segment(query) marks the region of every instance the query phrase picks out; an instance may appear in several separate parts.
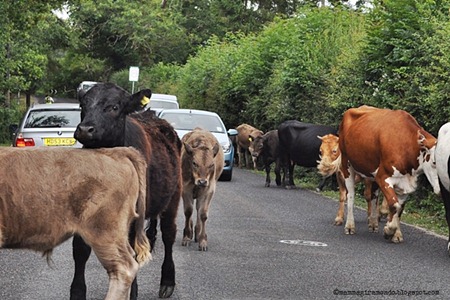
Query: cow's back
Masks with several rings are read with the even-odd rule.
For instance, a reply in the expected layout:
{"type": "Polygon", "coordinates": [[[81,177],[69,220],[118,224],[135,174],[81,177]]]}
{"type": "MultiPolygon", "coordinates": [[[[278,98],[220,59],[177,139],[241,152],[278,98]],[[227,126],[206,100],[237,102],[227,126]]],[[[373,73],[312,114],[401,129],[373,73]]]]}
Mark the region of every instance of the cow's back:
{"type": "Polygon", "coordinates": [[[47,149],[42,148],[28,149],[5,148],[0,151],[0,239],[5,247],[29,248],[38,251],[48,251],[75,233],[82,235],[90,228],[102,228],[102,224],[118,224],[123,220],[132,220],[135,215],[136,198],[131,204],[126,201],[128,195],[138,195],[138,186],[136,169],[132,160],[143,162],[140,154],[135,150],[124,148],[90,150],[86,149],[57,148],[47,149]]]}
{"type": "Polygon", "coordinates": [[[181,188],[181,164],[180,160],[181,148],[181,142],[173,128],[168,122],[155,116],[152,111],[147,111],[134,114],[127,118],[127,123],[125,137],[125,144],[128,146],[133,146],[140,150],[147,159],[149,186],[154,188],[149,189],[148,197],[161,200],[151,202],[151,206],[147,208],[147,215],[156,218],[158,214],[162,212],[172,197],[174,192],[179,192],[181,188]]]}
{"type": "Polygon", "coordinates": [[[435,143],[436,139],[422,129],[414,118],[406,112],[401,110],[380,109],[364,106],[363,107],[350,109],[345,112],[342,119],[339,130],[339,141],[340,149],[344,156],[348,157],[355,169],[367,175],[371,174],[381,163],[381,158],[385,162],[404,162],[403,165],[396,165],[404,170],[413,168],[416,170],[418,165],[417,160],[419,154],[420,148],[418,141],[419,134],[423,134],[430,146],[435,143]]]}
{"type": "Polygon", "coordinates": [[[298,165],[306,167],[316,167],[319,159],[319,153],[321,142],[317,137],[332,133],[333,134],[337,133],[336,129],[331,126],[311,124],[297,121],[298,120],[289,120],[282,123],[278,128],[279,146],[280,156],[287,157],[298,165]]]}

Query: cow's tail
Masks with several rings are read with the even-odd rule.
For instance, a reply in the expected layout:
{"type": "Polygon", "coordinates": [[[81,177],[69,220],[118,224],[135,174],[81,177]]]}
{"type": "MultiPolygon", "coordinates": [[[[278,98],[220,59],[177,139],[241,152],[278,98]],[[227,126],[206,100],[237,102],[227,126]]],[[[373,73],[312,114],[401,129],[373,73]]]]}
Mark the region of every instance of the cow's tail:
{"type": "Polygon", "coordinates": [[[327,177],[328,177],[334,174],[340,169],[341,163],[341,155],[339,155],[334,161],[330,159],[326,159],[322,158],[318,163],[317,167],[318,171],[322,176],[327,177]]]}
{"type": "Polygon", "coordinates": [[[135,228],[135,233],[134,250],[136,253],[136,260],[141,266],[148,262],[148,261],[152,259],[151,254],[151,247],[148,239],[145,233],[145,222],[146,200],[146,179],[147,165],[142,155],[136,150],[138,154],[139,159],[132,159],[133,164],[138,174],[139,182],[139,192],[137,201],[136,206],[136,212],[138,216],[134,223],[135,228]]]}

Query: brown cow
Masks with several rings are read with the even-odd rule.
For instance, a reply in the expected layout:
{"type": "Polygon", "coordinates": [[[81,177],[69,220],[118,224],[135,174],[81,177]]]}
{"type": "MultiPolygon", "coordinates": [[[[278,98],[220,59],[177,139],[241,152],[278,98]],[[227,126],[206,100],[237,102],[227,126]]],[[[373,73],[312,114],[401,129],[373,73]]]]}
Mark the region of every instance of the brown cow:
{"type": "Polygon", "coordinates": [[[183,147],[181,156],[182,166],[183,190],[182,194],[184,206],[185,222],[182,245],[187,246],[192,239],[193,235],[193,224],[192,218],[194,200],[196,200],[197,216],[197,220],[195,228],[195,242],[199,242],[199,251],[207,251],[207,238],[205,225],[207,220],[209,207],[215,192],[216,184],[222,172],[224,165],[224,156],[222,148],[213,134],[208,131],[198,128],[187,134],[182,138],[183,147]]]}
{"type": "Polygon", "coordinates": [[[340,170],[343,175],[347,191],[347,219],[345,227],[346,234],[355,234],[355,225],[353,213],[355,186],[355,173],[368,178],[376,182],[388,202],[390,213],[384,229],[384,237],[396,243],[403,242],[403,236],[400,229],[400,220],[407,196],[417,188],[417,177],[423,172],[433,187],[435,194],[440,192],[434,156],[436,145],[436,138],[424,130],[410,114],[401,110],[380,109],[367,106],[362,107],[350,109],[345,112],[339,128],[339,147],[341,152],[340,161],[341,159],[340,170]]]}
{"type": "Polygon", "coordinates": [[[239,125],[236,129],[238,133],[236,140],[238,155],[238,166],[241,168],[245,167],[249,168],[256,167],[256,161],[252,158],[251,154],[253,147],[253,142],[255,138],[264,134],[264,132],[248,124],[243,124],[239,125]]]}
{"type": "MultiPolygon", "coordinates": [[[[322,137],[318,137],[322,142],[320,149],[320,155],[321,159],[318,163],[318,169],[320,174],[325,177],[328,177],[336,173],[340,195],[338,212],[337,212],[334,224],[338,226],[342,225],[344,220],[344,210],[346,198],[346,189],[344,180],[342,174],[339,170],[338,157],[340,156],[339,143],[339,138],[335,135],[329,134],[322,137]]],[[[364,181],[365,186],[364,195],[368,205],[367,209],[369,232],[378,232],[378,227],[379,219],[386,216],[389,212],[386,199],[384,197],[381,205],[379,205],[378,196],[378,188],[376,184],[367,178],[363,180],[358,174],[355,180],[358,182],[364,181]],[[372,209],[373,207],[377,207],[377,209],[372,209]]]]}
{"type": "Polygon", "coordinates": [[[25,248],[42,252],[49,257],[53,249],[76,233],[92,247],[101,263],[108,273],[109,279],[109,288],[106,299],[129,299],[131,285],[138,271],[139,266],[150,259],[150,245],[144,231],[146,186],[146,162],[136,149],[123,147],[119,148],[94,150],[67,148],[45,148],[21,149],[5,147],[0,150],[0,248],[25,248]],[[133,221],[136,234],[133,249],[128,242],[130,225],[133,221]]]}
{"type": "Polygon", "coordinates": [[[265,135],[258,136],[253,140],[252,144],[253,146],[251,152],[253,158],[256,163],[256,167],[259,171],[265,169],[266,173],[266,181],[265,186],[270,187],[271,180],[270,177],[271,164],[275,161],[275,165],[274,172],[276,177],[275,181],[277,186],[281,186],[281,175],[280,171],[281,169],[280,162],[279,149],[279,145],[278,130],[271,130],[264,134],[265,135]]]}

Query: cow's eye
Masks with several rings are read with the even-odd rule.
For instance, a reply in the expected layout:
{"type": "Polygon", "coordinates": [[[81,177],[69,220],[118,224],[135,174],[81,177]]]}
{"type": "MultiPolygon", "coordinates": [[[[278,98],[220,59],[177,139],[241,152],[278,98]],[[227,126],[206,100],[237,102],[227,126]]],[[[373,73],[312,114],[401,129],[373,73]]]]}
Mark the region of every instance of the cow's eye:
{"type": "Polygon", "coordinates": [[[197,168],[198,166],[198,164],[194,161],[193,160],[192,164],[194,168],[197,168]]]}
{"type": "Polygon", "coordinates": [[[118,109],[118,106],[116,105],[115,105],[111,108],[115,111],[119,110],[118,109]]]}

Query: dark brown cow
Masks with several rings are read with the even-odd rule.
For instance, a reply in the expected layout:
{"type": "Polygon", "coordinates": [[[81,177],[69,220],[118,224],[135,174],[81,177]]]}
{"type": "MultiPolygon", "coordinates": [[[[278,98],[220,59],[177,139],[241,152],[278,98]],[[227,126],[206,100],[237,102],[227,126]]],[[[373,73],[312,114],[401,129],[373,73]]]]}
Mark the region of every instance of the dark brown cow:
{"type": "Polygon", "coordinates": [[[128,299],[132,283],[138,271],[139,266],[150,259],[150,246],[144,230],[145,215],[146,179],[146,164],[139,152],[132,148],[122,148],[93,150],[66,148],[44,148],[22,149],[2,147],[0,153],[0,248],[25,248],[42,252],[49,256],[54,248],[76,234],[82,237],[93,249],[109,276],[109,288],[106,299],[128,299]],[[128,240],[130,226],[133,221],[136,234],[133,242],[134,252],[128,240]]]}
{"type": "Polygon", "coordinates": [[[256,167],[256,163],[253,159],[251,155],[253,145],[252,141],[253,142],[255,138],[264,134],[264,132],[248,124],[243,124],[239,125],[236,129],[238,133],[236,140],[238,155],[239,159],[238,165],[240,168],[245,167],[249,168],[256,167]]]}
{"type": "Polygon", "coordinates": [[[355,225],[353,213],[355,186],[355,174],[374,180],[388,201],[390,213],[384,229],[384,237],[395,243],[403,242],[403,238],[400,228],[400,220],[407,195],[415,190],[417,185],[417,176],[424,173],[433,187],[435,194],[440,192],[434,156],[436,145],[436,138],[424,130],[410,114],[401,110],[380,109],[367,106],[350,109],[345,112],[339,128],[339,146],[341,153],[341,162],[340,169],[344,177],[347,193],[347,219],[345,227],[346,234],[355,234],[355,225]]]}
{"type": "Polygon", "coordinates": [[[253,141],[251,149],[251,153],[253,158],[256,163],[256,167],[259,171],[265,169],[266,173],[266,181],[265,186],[270,187],[271,180],[270,177],[271,164],[275,161],[275,168],[274,170],[276,178],[276,185],[281,187],[281,175],[280,171],[281,167],[280,165],[279,146],[278,130],[271,130],[263,135],[255,137],[253,141]]]}
{"type": "MultiPolygon", "coordinates": [[[[331,176],[336,173],[340,194],[338,211],[335,219],[334,224],[338,226],[342,225],[344,221],[344,211],[347,191],[346,190],[344,179],[341,172],[339,170],[340,165],[336,163],[339,162],[338,158],[341,154],[339,148],[339,138],[335,135],[329,134],[322,137],[318,137],[322,142],[320,149],[320,160],[317,168],[322,176],[327,177],[331,176]]],[[[379,205],[378,196],[378,187],[374,182],[367,178],[363,180],[358,174],[355,179],[356,182],[364,181],[365,186],[364,195],[368,205],[367,209],[369,232],[378,232],[379,219],[386,216],[389,212],[386,199],[384,197],[381,205],[379,205]]]]}
{"type": "Polygon", "coordinates": [[[192,218],[194,201],[196,201],[197,215],[197,219],[195,229],[195,242],[199,242],[199,251],[206,251],[207,247],[206,222],[208,217],[208,211],[216,188],[216,184],[222,172],[224,165],[224,156],[222,148],[213,134],[208,131],[197,128],[186,134],[182,139],[183,145],[181,158],[182,162],[183,191],[182,195],[184,204],[185,222],[182,245],[187,246],[192,239],[193,235],[193,223],[192,218]]]}
{"type": "MultiPolygon", "coordinates": [[[[173,259],[173,245],[175,241],[177,229],[176,224],[176,218],[181,195],[181,164],[180,160],[181,148],[181,142],[172,126],[166,121],[156,117],[152,111],[135,113],[146,105],[152,94],[150,90],[146,89],[131,95],[119,86],[109,83],[95,85],[79,99],[82,108],[81,121],[75,133],[75,138],[82,143],[84,148],[92,148],[126,146],[133,146],[141,152],[147,161],[147,203],[146,218],[151,220],[147,233],[153,250],[156,239],[158,219],[160,220],[160,228],[164,245],[164,259],[161,269],[161,276],[159,296],[163,298],[170,297],[175,287],[175,265],[173,259]]],[[[84,273],[85,264],[90,255],[90,250],[79,237],[75,236],[73,245],[76,270],[72,284],[71,293],[71,300],[86,300],[86,287],[84,273]]],[[[135,300],[137,296],[137,281],[135,280],[132,286],[131,299],[135,300]]]]}

